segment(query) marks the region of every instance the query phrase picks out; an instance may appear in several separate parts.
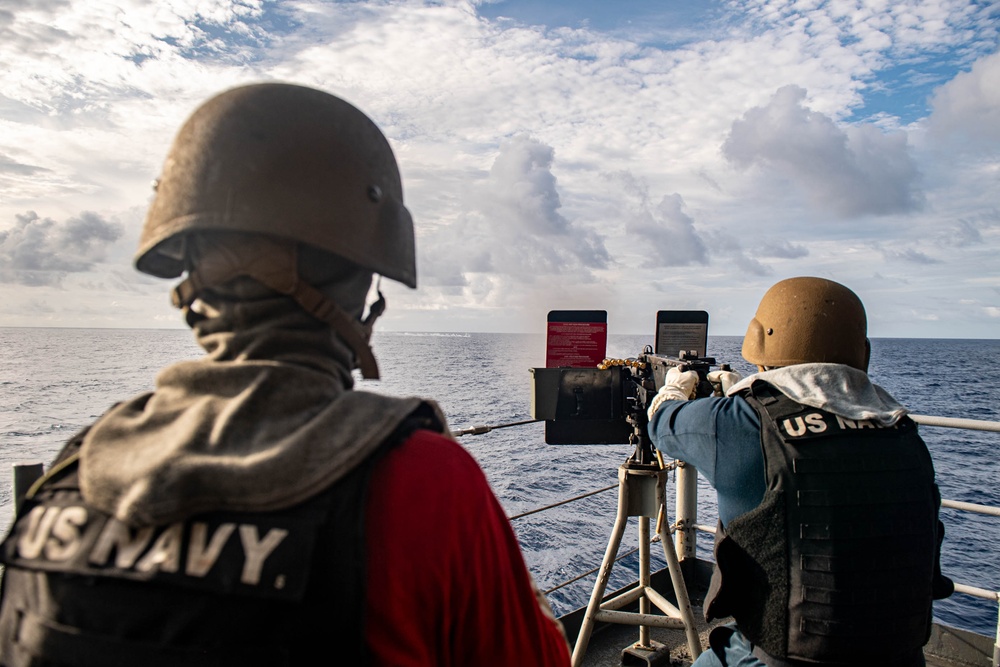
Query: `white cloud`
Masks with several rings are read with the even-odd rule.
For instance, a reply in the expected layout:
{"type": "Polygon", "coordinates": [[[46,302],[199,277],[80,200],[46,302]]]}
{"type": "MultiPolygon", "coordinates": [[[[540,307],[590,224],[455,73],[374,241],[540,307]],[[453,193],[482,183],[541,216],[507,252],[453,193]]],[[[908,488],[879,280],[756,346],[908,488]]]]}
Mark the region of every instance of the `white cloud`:
{"type": "Polygon", "coordinates": [[[920,265],[937,264],[942,261],[932,257],[921,251],[911,248],[902,249],[890,248],[883,248],[882,253],[887,260],[907,262],[920,265]]]}
{"type": "Polygon", "coordinates": [[[104,258],[107,246],[118,240],[122,233],[121,225],[107,222],[95,213],[85,212],[60,224],[48,218],[41,218],[33,211],[17,216],[14,228],[0,232],[0,282],[28,285],[58,284],[67,273],[83,272],[93,268],[94,264],[104,258]]]}
{"type": "Polygon", "coordinates": [[[757,254],[764,257],[768,257],[784,259],[794,259],[804,257],[809,254],[809,250],[801,244],[795,244],[783,239],[779,241],[762,241],[756,248],[757,254]]]}
{"type": "Polygon", "coordinates": [[[0,174],[8,174],[27,177],[35,176],[48,170],[34,165],[23,163],[7,155],[0,154],[0,174]]]}
{"type": "Polygon", "coordinates": [[[867,214],[882,215],[912,211],[921,208],[923,196],[917,185],[919,175],[916,164],[908,151],[906,135],[898,132],[886,134],[872,124],[840,128],[830,117],[804,107],[807,91],[795,86],[785,86],[778,90],[767,106],[753,108],[732,124],[732,129],[723,146],[723,154],[736,166],[744,169],[756,165],[775,172],[804,190],[818,209],[831,211],[843,219],[867,214]]]}
{"type": "Polygon", "coordinates": [[[729,267],[736,275],[764,277],[773,275],[774,271],[770,266],[761,262],[747,253],[744,248],[739,236],[713,230],[708,236],[708,242],[712,252],[718,259],[718,264],[729,267]]]}
{"type": "Polygon", "coordinates": [[[750,0],[734,0],[729,4],[771,28],[799,29],[816,41],[837,41],[852,45],[852,50],[868,58],[879,60],[888,56],[915,58],[929,50],[935,51],[947,48],[972,48],[975,42],[987,41],[996,34],[995,11],[988,3],[975,3],[962,0],[837,0],[826,2],[811,0],[791,0],[773,3],[761,3],[750,0]]]}
{"type": "MultiPolygon", "coordinates": [[[[907,287],[892,296],[900,317],[931,288],[926,273],[942,284],[962,283],[981,304],[995,282],[963,282],[974,265],[981,280],[1000,244],[998,173],[992,80],[997,56],[972,62],[996,47],[997,15],[986,3],[956,0],[730,2],[726,15],[706,11],[706,26],[688,24],[679,43],[661,26],[618,27],[614,32],[487,21],[464,0],[352,2],[244,0],[222,3],[187,0],[99,2],[0,2],[0,176],[0,233],[23,211],[36,210],[40,220],[71,220],[84,211],[123,224],[123,235],[105,248],[118,273],[91,276],[106,302],[141,311],[129,323],[173,315],[161,300],[142,307],[143,282],[129,292],[129,257],[150,189],[173,134],[196,105],[219,90],[252,80],[277,79],[313,85],[343,96],[367,112],[387,133],[401,164],[408,206],[417,224],[421,291],[394,290],[385,323],[397,328],[510,327],[515,313],[530,312],[529,325],[545,307],[609,307],[624,325],[646,331],[650,298],[712,310],[714,323],[741,333],[758,297],[771,282],[789,274],[820,273],[849,282],[907,287]],[[885,75],[945,81],[958,63],[972,69],[939,90],[931,119],[910,124],[878,109],[878,126],[851,122],[885,75]],[[978,148],[973,162],[953,150],[961,140],[978,148]],[[975,141],[960,138],[958,131],[976,131],[975,141]],[[732,141],[729,159],[719,148],[732,141]]],[[[55,288],[33,287],[53,306],[62,298],[69,318],[78,303],[55,288]]],[[[0,285],[0,309],[11,312],[14,286],[0,285]]],[[[59,289],[73,290],[88,273],[67,274],[59,289]]],[[[948,316],[940,326],[964,327],[962,318],[948,316]]]]}
{"type": "Polygon", "coordinates": [[[632,195],[632,203],[625,226],[625,232],[635,244],[635,251],[642,256],[640,267],[648,269],[708,264],[708,253],[705,244],[695,227],[695,221],[685,210],[684,200],[677,192],[663,196],[654,207],[651,202],[648,187],[627,171],[614,175],[615,180],[622,183],[626,192],[632,195]]]}
{"type": "Polygon", "coordinates": [[[485,179],[472,190],[466,201],[467,209],[459,221],[436,234],[426,237],[427,247],[423,254],[430,257],[425,274],[432,283],[463,286],[469,284],[467,274],[489,273],[526,283],[560,274],[571,274],[581,280],[592,270],[607,268],[610,259],[601,237],[593,231],[569,220],[560,213],[561,203],[556,179],[552,172],[554,150],[550,147],[522,133],[503,141],[485,179]]]}
{"type": "Polygon", "coordinates": [[[929,120],[930,130],[934,135],[956,136],[981,151],[984,143],[995,148],[1000,142],[1000,50],[975,62],[970,71],[960,73],[953,79],[936,90],[931,100],[933,114],[929,120]]]}

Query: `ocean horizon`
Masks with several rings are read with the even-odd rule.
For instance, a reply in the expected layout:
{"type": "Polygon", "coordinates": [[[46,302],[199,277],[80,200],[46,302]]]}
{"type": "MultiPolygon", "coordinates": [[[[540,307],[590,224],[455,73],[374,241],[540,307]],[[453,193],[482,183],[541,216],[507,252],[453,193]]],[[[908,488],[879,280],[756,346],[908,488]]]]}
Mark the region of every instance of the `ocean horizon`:
{"type": "MultiPolygon", "coordinates": [[[[203,355],[189,328],[152,328],[0,327],[0,522],[8,526],[12,516],[11,469],[14,463],[51,461],[65,442],[116,402],[154,389],[156,373],[167,364],[203,355]]],[[[372,343],[383,374],[380,381],[358,380],[355,388],[394,395],[419,395],[437,400],[455,431],[477,425],[495,426],[531,419],[531,368],[545,365],[545,335],[447,331],[376,331],[372,343]]],[[[1000,339],[872,338],[871,377],[916,414],[1000,421],[1000,383],[991,381],[987,371],[1000,365],[1000,339]]],[[[533,423],[460,438],[461,444],[478,460],[505,510],[512,516],[616,483],[618,466],[631,454],[628,445],[546,445],[541,424],[533,423]]],[[[575,503],[512,522],[528,564],[541,589],[547,590],[599,564],[613,523],[616,493],[605,492],[575,503]]],[[[997,455],[1000,434],[920,427],[935,463],[944,498],[1000,507],[1000,459],[997,455]]],[[[1000,519],[946,509],[941,512],[948,529],[942,558],[945,573],[962,583],[1000,591],[1000,570],[994,546],[1000,542],[1000,519]]],[[[946,624],[992,636],[997,628],[997,604],[959,594],[935,604],[935,615],[946,624]]],[[[709,336],[708,355],[746,375],[755,370],[739,356],[742,336],[709,336]]],[[[562,614],[586,603],[594,582],[591,576],[548,595],[555,612],[562,614]]],[[[653,336],[610,333],[606,356],[624,358],[637,355],[653,336]]],[[[699,483],[698,523],[715,523],[715,494],[702,477],[699,483]]],[[[625,585],[631,578],[628,560],[615,568],[611,586],[625,585]]],[[[711,535],[701,535],[698,542],[699,556],[711,556],[711,535]]],[[[621,552],[633,547],[637,532],[629,527],[621,552]]]]}

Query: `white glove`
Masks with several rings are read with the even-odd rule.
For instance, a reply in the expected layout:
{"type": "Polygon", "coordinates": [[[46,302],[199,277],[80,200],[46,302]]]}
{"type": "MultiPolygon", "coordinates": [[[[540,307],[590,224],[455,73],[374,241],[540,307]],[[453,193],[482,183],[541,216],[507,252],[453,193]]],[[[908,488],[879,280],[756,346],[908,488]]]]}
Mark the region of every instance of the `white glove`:
{"type": "Polygon", "coordinates": [[[687,400],[694,395],[698,382],[698,376],[696,372],[692,371],[681,372],[677,367],[671,367],[666,374],[664,384],[653,399],[647,413],[648,417],[651,421],[654,414],[664,401],[671,400],[687,400]]]}
{"type": "Polygon", "coordinates": [[[728,389],[743,379],[739,373],[731,371],[720,371],[712,371],[707,374],[707,378],[714,388],[716,396],[726,396],[728,389]]]}

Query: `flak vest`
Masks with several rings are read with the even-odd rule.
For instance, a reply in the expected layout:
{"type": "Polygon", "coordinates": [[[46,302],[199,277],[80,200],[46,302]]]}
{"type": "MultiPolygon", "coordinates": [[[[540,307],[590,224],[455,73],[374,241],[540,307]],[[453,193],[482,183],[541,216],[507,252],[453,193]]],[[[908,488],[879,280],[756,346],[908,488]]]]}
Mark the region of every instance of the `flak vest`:
{"type": "Polygon", "coordinates": [[[364,665],[368,660],[364,640],[364,618],[367,566],[364,523],[369,480],[381,456],[427,422],[413,417],[364,462],[331,487],[298,506],[275,512],[211,512],[166,525],[133,528],[88,505],[80,495],[75,455],[84,434],[73,437],[51,468],[48,479],[24,504],[0,550],[0,559],[6,566],[2,584],[0,619],[0,664],[4,667],[228,667],[311,665],[319,655],[332,664],[364,665]],[[56,473],[61,461],[69,464],[56,473]]]}
{"type": "Polygon", "coordinates": [[[764,381],[758,381],[740,394],[759,414],[767,488],[759,506],[718,529],[715,548],[716,567],[704,609],[709,620],[732,616],[762,662],[777,667],[812,665],[906,667],[924,664],[922,648],[929,638],[932,620],[932,600],[950,596],[954,585],[940,574],[939,553],[944,528],[938,519],[940,502],[931,457],[912,420],[906,416],[889,428],[867,420],[851,420],[795,402],[764,381]]]}

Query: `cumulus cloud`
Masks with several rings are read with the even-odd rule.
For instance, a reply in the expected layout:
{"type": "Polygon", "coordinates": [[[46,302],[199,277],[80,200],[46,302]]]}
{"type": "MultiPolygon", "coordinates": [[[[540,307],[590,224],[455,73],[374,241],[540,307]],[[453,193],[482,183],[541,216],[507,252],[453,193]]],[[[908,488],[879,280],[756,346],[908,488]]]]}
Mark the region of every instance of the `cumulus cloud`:
{"type": "Polygon", "coordinates": [[[796,259],[809,255],[807,247],[784,240],[761,240],[748,251],[738,236],[722,229],[699,231],[693,217],[687,212],[683,197],[676,192],[662,197],[657,205],[652,205],[647,185],[628,171],[610,175],[616,184],[620,184],[632,203],[625,227],[626,234],[634,243],[632,247],[642,254],[641,268],[652,269],[698,265],[725,264],[736,268],[740,273],[761,276],[772,275],[773,269],[756,258],[796,259]]]}
{"type": "Polygon", "coordinates": [[[685,212],[684,199],[677,193],[665,195],[655,207],[650,206],[647,193],[642,191],[640,208],[634,212],[626,224],[626,234],[637,242],[637,246],[644,257],[642,268],[658,268],[708,263],[708,256],[705,244],[696,230],[693,218],[685,212]]]}
{"type": "Polygon", "coordinates": [[[935,91],[930,101],[933,112],[929,120],[929,127],[932,135],[955,135],[980,145],[983,141],[993,143],[1000,141],[1000,51],[975,61],[970,71],[961,73],[935,91]]]}
{"type": "Polygon", "coordinates": [[[607,268],[611,260],[602,237],[591,229],[569,220],[560,213],[561,202],[552,168],[554,157],[553,148],[523,133],[502,142],[487,176],[466,202],[466,210],[458,221],[427,237],[428,250],[423,272],[431,284],[461,286],[468,284],[466,273],[492,273],[531,283],[536,277],[563,274],[585,275],[590,270],[607,268]]]}
{"type": "Polygon", "coordinates": [[[705,236],[715,262],[724,263],[736,268],[740,274],[763,277],[773,275],[773,269],[750,255],[744,248],[740,240],[736,236],[717,230],[708,232],[705,236]]]}
{"type": "Polygon", "coordinates": [[[639,252],[642,258],[639,266],[644,269],[658,269],[710,264],[733,269],[740,274],[765,277],[773,274],[773,269],[758,258],[796,259],[809,255],[807,247],[784,240],[759,240],[748,249],[744,247],[740,234],[721,228],[700,230],[693,216],[689,214],[683,197],[677,193],[665,195],[654,207],[646,183],[629,172],[620,172],[609,176],[628,196],[630,207],[625,228],[627,237],[631,240],[630,249],[639,252]]]}
{"type": "Polygon", "coordinates": [[[791,85],[780,88],[766,106],[752,108],[734,123],[722,148],[724,156],[734,165],[743,169],[756,166],[777,174],[801,188],[816,206],[844,219],[870,214],[884,215],[914,211],[922,208],[923,196],[918,186],[919,173],[915,162],[908,149],[907,136],[902,133],[884,133],[874,125],[860,125],[841,128],[827,115],[809,110],[803,104],[807,93],[802,87],[791,85]]]}
{"type": "Polygon", "coordinates": [[[14,228],[0,232],[0,282],[30,285],[46,285],[57,284],[66,273],[87,271],[104,258],[107,247],[122,236],[123,231],[120,225],[108,222],[95,213],[85,212],[62,223],[46,218],[40,218],[33,210],[17,216],[14,228]]]}

